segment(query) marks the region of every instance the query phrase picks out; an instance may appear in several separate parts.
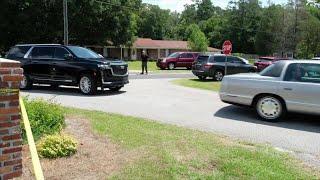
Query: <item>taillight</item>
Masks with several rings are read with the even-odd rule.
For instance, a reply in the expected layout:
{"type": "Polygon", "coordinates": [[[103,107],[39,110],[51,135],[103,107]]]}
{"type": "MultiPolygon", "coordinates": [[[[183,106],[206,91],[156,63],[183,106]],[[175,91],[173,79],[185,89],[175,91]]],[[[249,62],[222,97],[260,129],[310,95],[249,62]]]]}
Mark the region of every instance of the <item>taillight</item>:
{"type": "Polygon", "coordinates": [[[210,64],[208,63],[204,65],[204,68],[208,69],[212,67],[213,65],[214,64],[210,64]]]}

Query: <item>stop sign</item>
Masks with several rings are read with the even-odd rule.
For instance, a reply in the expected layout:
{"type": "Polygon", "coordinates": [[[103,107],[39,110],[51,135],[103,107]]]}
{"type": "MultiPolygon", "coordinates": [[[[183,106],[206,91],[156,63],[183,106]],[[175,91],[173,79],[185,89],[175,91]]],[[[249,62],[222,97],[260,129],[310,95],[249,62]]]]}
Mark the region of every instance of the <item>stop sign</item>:
{"type": "Polygon", "coordinates": [[[226,40],[223,44],[222,50],[224,54],[229,55],[231,54],[232,50],[232,44],[230,40],[226,40]]]}

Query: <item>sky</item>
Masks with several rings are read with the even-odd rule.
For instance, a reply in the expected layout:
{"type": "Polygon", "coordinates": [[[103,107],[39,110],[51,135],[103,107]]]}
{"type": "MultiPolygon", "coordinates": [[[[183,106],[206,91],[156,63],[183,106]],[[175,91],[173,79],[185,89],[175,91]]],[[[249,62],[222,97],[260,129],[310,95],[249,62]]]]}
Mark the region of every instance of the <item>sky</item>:
{"type": "MultiPolygon", "coordinates": [[[[141,0],[145,3],[153,4],[158,5],[163,9],[169,9],[172,11],[176,11],[180,12],[183,11],[185,3],[186,4],[192,4],[192,0],[141,0]]],[[[228,3],[231,0],[212,0],[212,1],[215,6],[219,6],[224,9],[227,7],[228,3]]],[[[286,0],[271,0],[271,2],[278,4],[284,4],[288,1],[286,0]]],[[[259,0],[261,1],[263,5],[267,5],[267,1],[269,0],[259,0]]]]}

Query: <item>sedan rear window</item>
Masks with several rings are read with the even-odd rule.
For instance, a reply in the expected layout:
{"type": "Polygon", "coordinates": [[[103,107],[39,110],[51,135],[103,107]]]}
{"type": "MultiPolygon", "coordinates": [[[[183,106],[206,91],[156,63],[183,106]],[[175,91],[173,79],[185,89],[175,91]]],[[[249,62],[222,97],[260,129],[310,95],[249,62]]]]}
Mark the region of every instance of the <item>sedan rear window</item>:
{"type": "Polygon", "coordinates": [[[280,61],[281,62],[278,62],[274,64],[271,65],[265,69],[259,74],[262,76],[276,77],[280,77],[282,72],[285,65],[285,63],[280,61]]]}

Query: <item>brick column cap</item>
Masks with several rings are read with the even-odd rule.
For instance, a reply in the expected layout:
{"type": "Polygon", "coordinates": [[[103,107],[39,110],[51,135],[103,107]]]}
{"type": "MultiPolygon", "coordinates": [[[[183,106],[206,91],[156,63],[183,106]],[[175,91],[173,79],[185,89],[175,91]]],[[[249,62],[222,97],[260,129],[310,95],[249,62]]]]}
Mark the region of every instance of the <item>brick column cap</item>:
{"type": "Polygon", "coordinates": [[[22,64],[18,61],[11,60],[0,58],[0,68],[5,68],[10,67],[14,68],[15,67],[20,67],[21,65],[22,64]]]}

